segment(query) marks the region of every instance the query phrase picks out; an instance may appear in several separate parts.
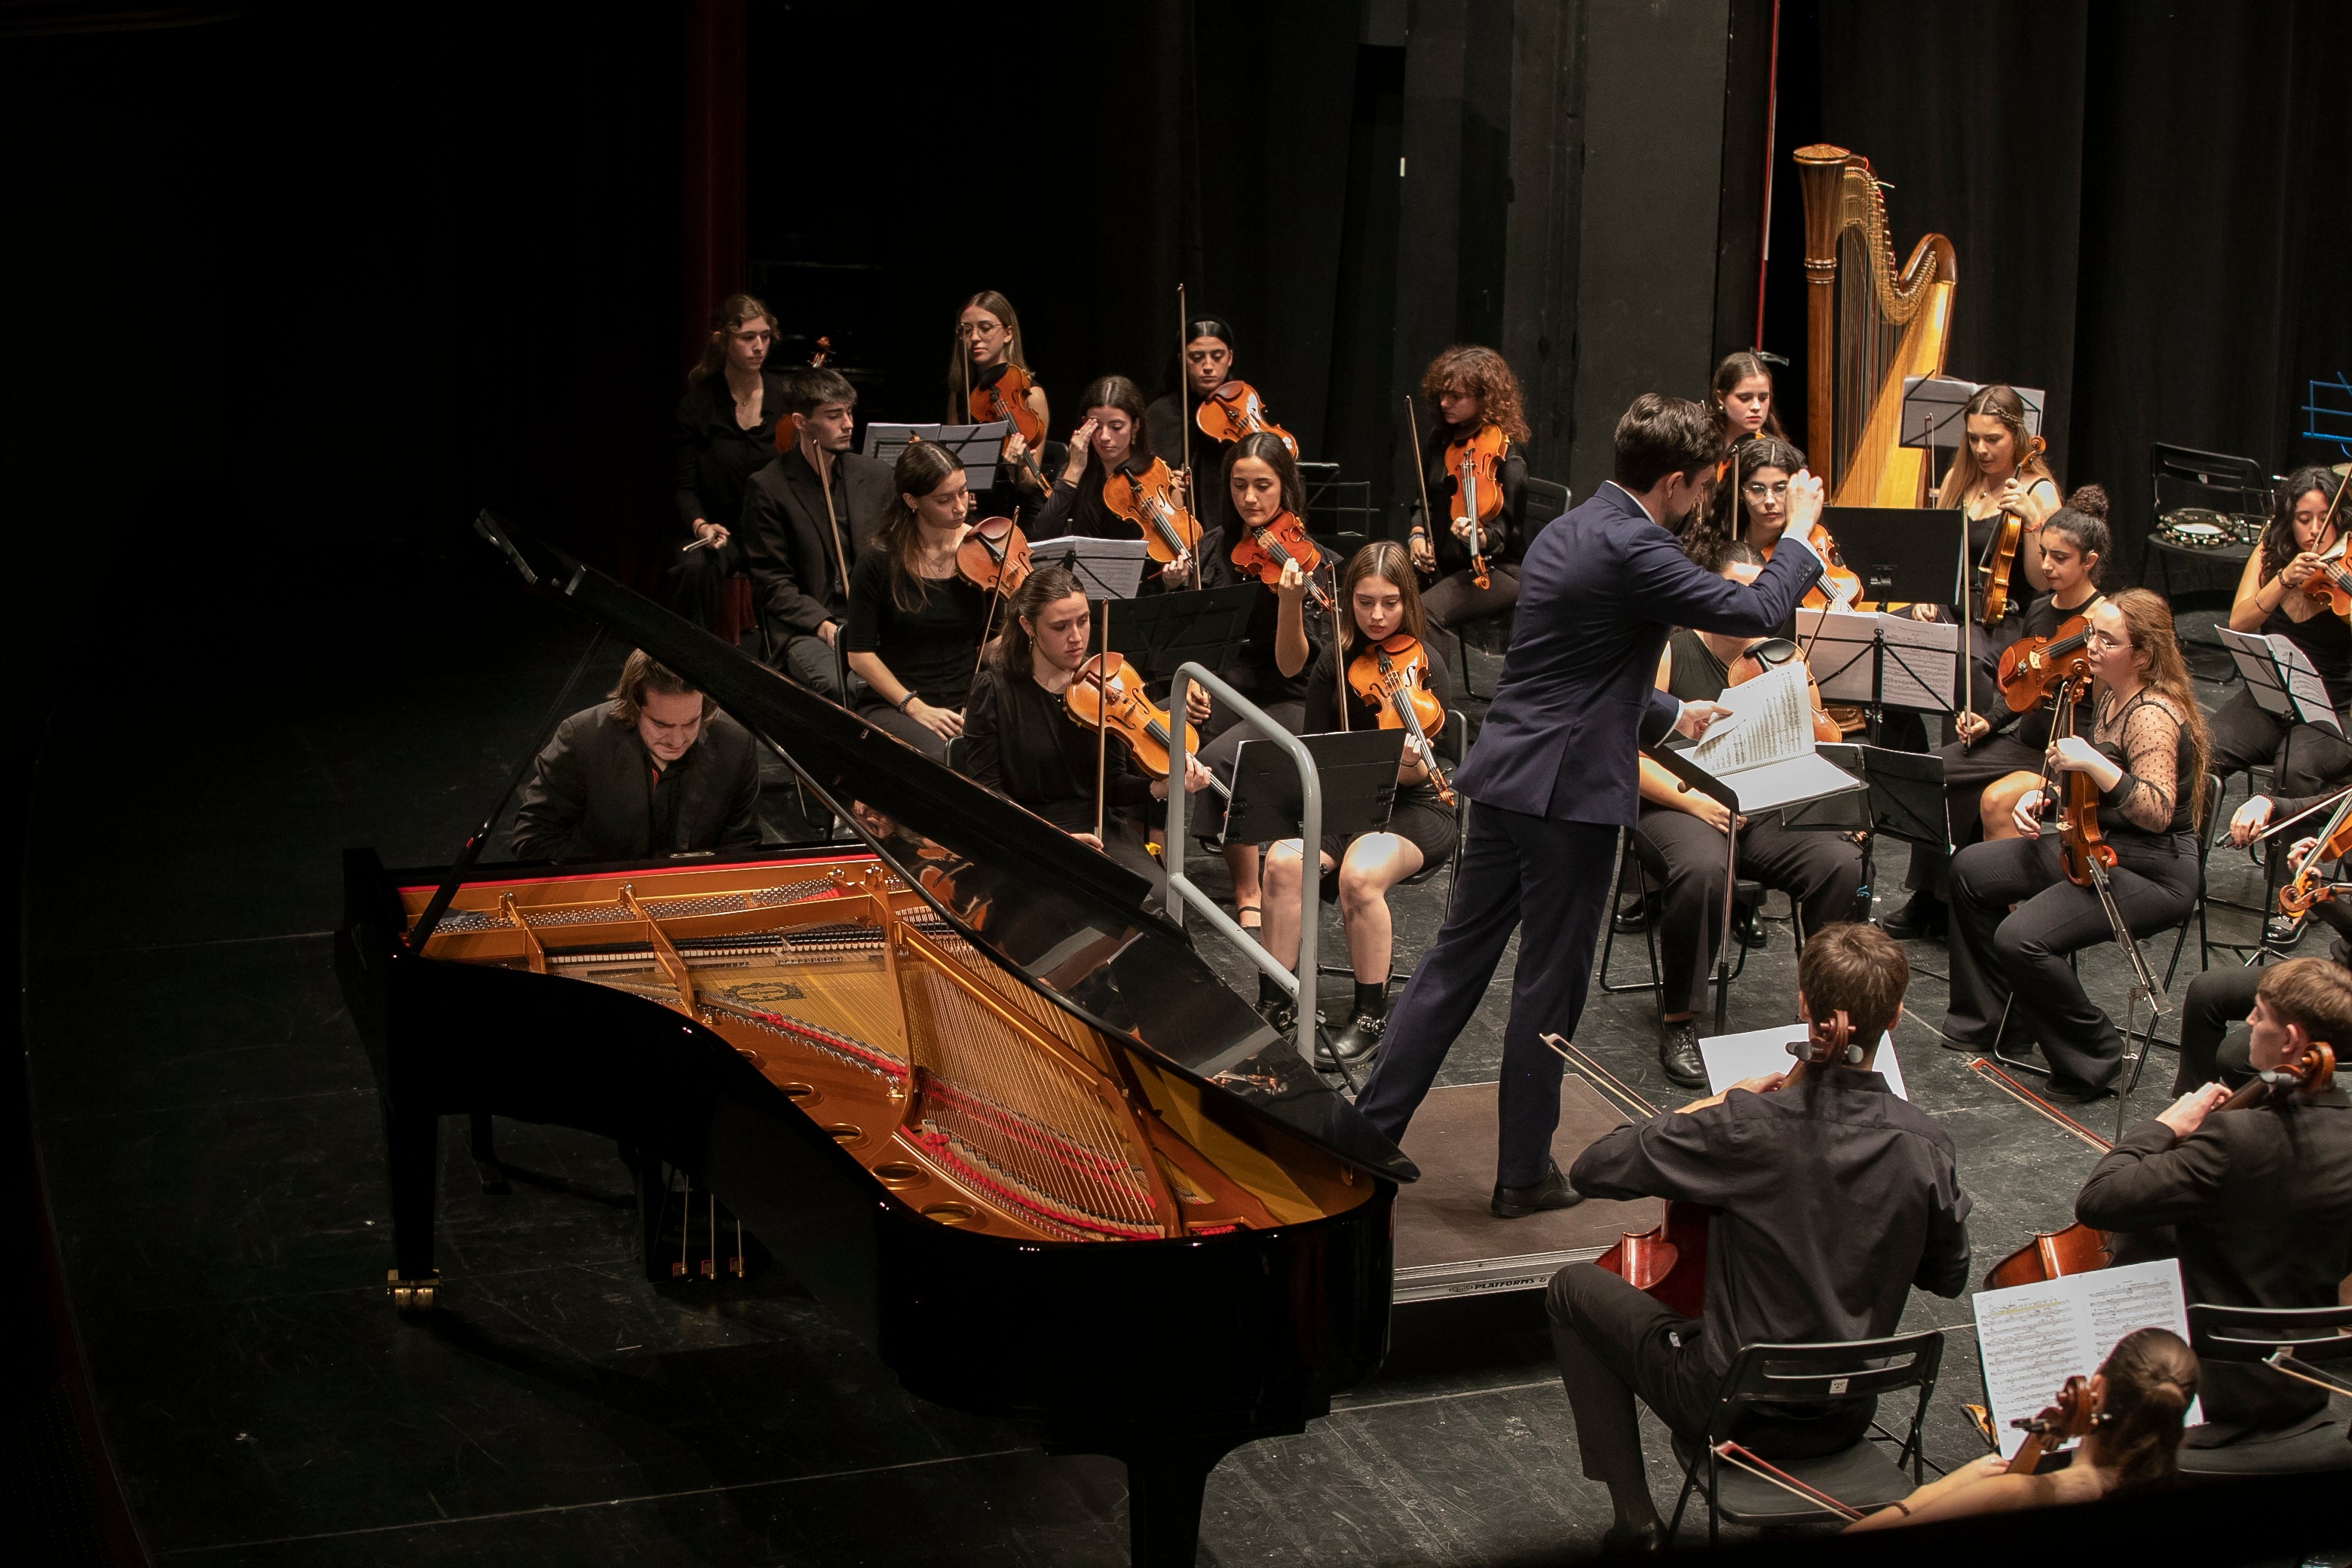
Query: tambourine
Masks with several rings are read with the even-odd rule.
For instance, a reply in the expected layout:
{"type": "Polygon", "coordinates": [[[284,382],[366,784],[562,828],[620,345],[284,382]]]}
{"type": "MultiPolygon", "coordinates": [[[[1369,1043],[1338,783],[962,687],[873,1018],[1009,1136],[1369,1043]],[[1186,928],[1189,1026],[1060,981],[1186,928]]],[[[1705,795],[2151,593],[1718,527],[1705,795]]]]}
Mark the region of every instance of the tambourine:
{"type": "Polygon", "coordinates": [[[2218,511],[2199,508],[2180,508],[2161,516],[2156,531],[2159,538],[2178,547],[2200,551],[2214,551],[2231,548],[2241,542],[2232,522],[2218,511]]]}

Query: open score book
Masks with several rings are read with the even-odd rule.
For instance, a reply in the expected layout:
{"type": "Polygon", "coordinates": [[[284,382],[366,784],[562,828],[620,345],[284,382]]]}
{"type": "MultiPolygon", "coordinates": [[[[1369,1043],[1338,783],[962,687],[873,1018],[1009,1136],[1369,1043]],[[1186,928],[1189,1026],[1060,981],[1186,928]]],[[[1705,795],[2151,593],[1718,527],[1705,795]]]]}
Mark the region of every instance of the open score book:
{"type": "Polygon", "coordinates": [[[1794,658],[1756,679],[1726,689],[1717,701],[1733,710],[1683,753],[1691,762],[1727,785],[1737,794],[1742,814],[1769,811],[1863,787],[1860,781],[1817,755],[1805,666],[1794,658]]]}

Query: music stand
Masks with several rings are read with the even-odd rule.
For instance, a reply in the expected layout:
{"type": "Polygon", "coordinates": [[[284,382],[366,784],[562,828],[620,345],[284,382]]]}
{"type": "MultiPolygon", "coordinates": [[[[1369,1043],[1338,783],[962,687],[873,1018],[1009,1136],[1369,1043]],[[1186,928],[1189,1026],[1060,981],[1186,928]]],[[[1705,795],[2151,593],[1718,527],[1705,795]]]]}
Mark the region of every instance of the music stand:
{"type": "Polygon", "coordinates": [[[913,437],[949,447],[967,470],[969,489],[976,495],[993,489],[1004,438],[1010,427],[1007,420],[954,426],[938,424],[913,425],[877,423],[867,426],[862,450],[865,456],[893,467],[913,437]]]}
{"type": "Polygon", "coordinates": [[[2338,734],[2342,733],[2329,694],[2307,655],[2291,640],[2234,631],[2223,626],[2216,628],[2258,708],[2288,724],[2309,724],[2338,734]]]}
{"type": "Polygon", "coordinates": [[[1820,520],[1835,540],[1844,564],[1863,580],[1862,601],[1879,603],[1959,604],[1958,564],[1966,552],[1967,524],[1961,509],[1826,506],[1820,520]]]}
{"type": "MultiPolygon", "coordinates": [[[[1387,825],[1406,741],[1403,730],[1372,729],[1300,737],[1315,765],[1322,794],[1321,832],[1325,835],[1371,832],[1387,825]]],[[[1299,774],[1292,759],[1280,746],[1253,736],[1237,749],[1232,789],[1219,843],[1264,843],[1299,837],[1303,803],[1299,774]]]]}
{"type": "Polygon", "coordinates": [[[1135,598],[1148,561],[1148,549],[1142,539],[1109,540],[1080,536],[1066,536],[1031,542],[1030,551],[1033,568],[1057,564],[1072,572],[1090,600],[1135,598]]]}
{"type": "MultiPolygon", "coordinates": [[[[1966,403],[1987,384],[1941,375],[1904,377],[1900,445],[1914,447],[1932,446],[1956,447],[1965,439],[1963,414],[1966,403]]],[[[2008,383],[2022,405],[2028,437],[2042,436],[2047,391],[2008,383]]]]}
{"type": "Polygon", "coordinates": [[[1127,658],[1149,683],[1169,680],[1182,663],[1193,659],[1211,668],[1220,668],[1231,647],[1246,639],[1250,621],[1265,589],[1253,583],[1206,590],[1182,591],[1140,598],[1120,605],[1118,638],[1127,658]]]}

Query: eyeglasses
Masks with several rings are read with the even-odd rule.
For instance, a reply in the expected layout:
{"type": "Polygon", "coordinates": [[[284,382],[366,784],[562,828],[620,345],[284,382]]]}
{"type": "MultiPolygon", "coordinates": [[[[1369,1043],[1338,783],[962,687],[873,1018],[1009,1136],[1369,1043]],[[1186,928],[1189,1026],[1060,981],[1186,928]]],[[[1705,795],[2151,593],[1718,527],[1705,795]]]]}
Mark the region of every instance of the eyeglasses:
{"type": "Polygon", "coordinates": [[[1789,489],[1789,482],[1784,480],[1775,484],[1769,485],[1759,481],[1750,482],[1743,486],[1743,492],[1749,500],[1760,501],[1768,498],[1784,498],[1789,489]]]}
{"type": "Polygon", "coordinates": [[[2087,634],[2086,644],[2090,648],[2104,652],[2128,646],[2126,639],[2098,630],[2092,630],[2087,634]]]}

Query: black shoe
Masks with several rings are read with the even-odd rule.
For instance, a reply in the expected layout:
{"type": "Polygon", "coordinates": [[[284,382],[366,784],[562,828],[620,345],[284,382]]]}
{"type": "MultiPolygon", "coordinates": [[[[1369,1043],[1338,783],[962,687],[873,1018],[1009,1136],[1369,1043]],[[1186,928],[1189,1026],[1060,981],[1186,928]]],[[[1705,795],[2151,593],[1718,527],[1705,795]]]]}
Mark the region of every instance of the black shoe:
{"type": "Polygon", "coordinates": [[[2263,933],[2263,946],[2280,952],[2290,950],[2300,942],[2306,923],[2303,919],[2273,914],[2265,922],[2263,933]]]}
{"type": "Polygon", "coordinates": [[[1663,1553],[1664,1546],[1664,1530],[1662,1521],[1654,1521],[1643,1525],[1612,1524],[1602,1538],[1599,1552],[1602,1557],[1654,1556],[1663,1553]]]}
{"type": "Polygon", "coordinates": [[[1756,917],[1752,910],[1744,909],[1738,911],[1733,925],[1734,936],[1740,945],[1752,951],[1769,946],[1770,933],[1756,917]]]}
{"type": "Polygon", "coordinates": [[[1570,1207],[1582,1202],[1582,1195],[1574,1189],[1554,1162],[1549,1164],[1546,1174],[1537,1183],[1524,1187],[1494,1186],[1489,1211],[1496,1217],[1507,1219],[1524,1217],[1536,1213],[1570,1207]]]}
{"type": "Polygon", "coordinates": [[[2053,1074],[2045,1085],[2045,1094],[2053,1100],[2072,1104],[2088,1104],[2108,1098],[2115,1092],[2111,1088],[2092,1086],[2059,1078],[2053,1074]]]}
{"type": "Polygon", "coordinates": [[[1902,909],[1880,921],[1880,926],[1888,934],[1899,940],[1941,940],[1948,932],[1948,910],[1942,901],[1923,889],[1916,892],[1902,909]]]}
{"type": "Polygon", "coordinates": [[[1318,1041],[1317,1067],[1329,1071],[1339,1063],[1354,1063],[1371,1054],[1381,1045],[1386,1019],[1360,1010],[1351,1018],[1337,1037],[1327,1042],[1318,1041]]]}
{"type": "Polygon", "coordinates": [[[1620,900],[1613,917],[1614,929],[1621,933],[1642,931],[1648,925],[1653,910],[1654,899],[1645,894],[1635,894],[1620,900]]]}
{"type": "Polygon", "coordinates": [[[1659,1061],[1669,1079],[1681,1087],[1703,1089],[1707,1085],[1703,1058],[1698,1046],[1695,1018],[1662,1024],[1663,1033],[1659,1051],[1659,1061]]]}

